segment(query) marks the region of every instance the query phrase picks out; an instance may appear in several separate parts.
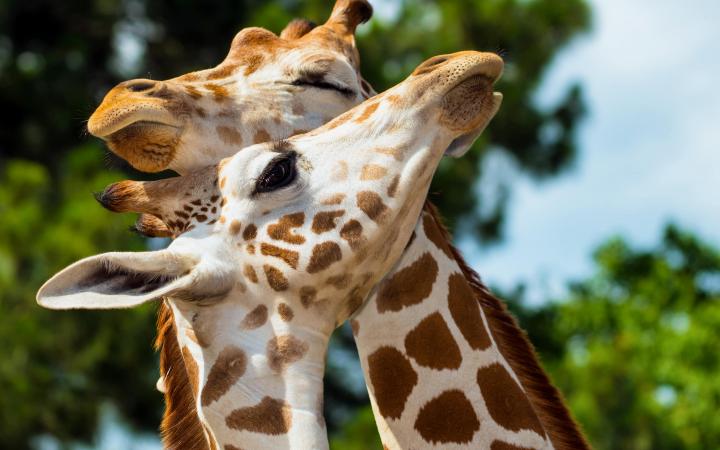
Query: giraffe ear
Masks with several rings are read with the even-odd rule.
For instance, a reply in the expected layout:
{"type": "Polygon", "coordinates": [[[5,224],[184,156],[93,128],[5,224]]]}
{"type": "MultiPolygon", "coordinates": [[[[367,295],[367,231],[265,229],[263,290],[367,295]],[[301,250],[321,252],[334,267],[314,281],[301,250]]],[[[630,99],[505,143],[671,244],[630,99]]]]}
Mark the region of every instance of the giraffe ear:
{"type": "Polygon", "coordinates": [[[191,257],[174,253],[168,250],[162,251],[129,253],[119,252],[107,253],[86,258],[69,266],[55,275],[40,288],[37,294],[37,301],[41,306],[51,309],[105,309],[128,308],[166,296],[189,290],[197,281],[197,275],[193,269],[197,266],[197,261],[191,257]]]}
{"type": "Polygon", "coordinates": [[[371,17],[373,13],[373,8],[367,0],[337,0],[334,6],[330,17],[324,25],[333,29],[340,34],[354,39],[354,34],[356,29],[359,24],[367,22],[371,17]]]}

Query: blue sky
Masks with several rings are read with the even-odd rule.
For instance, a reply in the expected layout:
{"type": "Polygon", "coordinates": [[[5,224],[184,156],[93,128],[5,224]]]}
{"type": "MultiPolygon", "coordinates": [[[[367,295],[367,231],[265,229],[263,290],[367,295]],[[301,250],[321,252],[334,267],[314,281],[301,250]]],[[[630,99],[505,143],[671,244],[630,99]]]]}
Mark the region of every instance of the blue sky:
{"type": "MultiPolygon", "coordinates": [[[[695,232],[715,245],[720,244],[720,4],[717,0],[696,0],[685,2],[674,0],[597,0],[591,2],[594,14],[594,30],[562,52],[546,75],[538,97],[539,104],[550,104],[561,96],[570,82],[582,82],[590,113],[579,134],[580,157],[574,167],[561,177],[538,183],[516,173],[504,244],[488,249],[481,249],[467,241],[461,242],[461,247],[473,266],[489,284],[507,288],[522,280],[529,285],[531,302],[562,294],[566,281],[592,273],[592,250],[612,235],[620,235],[639,245],[651,245],[659,241],[664,224],[671,220],[695,232]]],[[[496,155],[488,160],[491,169],[514,172],[512,162],[496,155]]]]}

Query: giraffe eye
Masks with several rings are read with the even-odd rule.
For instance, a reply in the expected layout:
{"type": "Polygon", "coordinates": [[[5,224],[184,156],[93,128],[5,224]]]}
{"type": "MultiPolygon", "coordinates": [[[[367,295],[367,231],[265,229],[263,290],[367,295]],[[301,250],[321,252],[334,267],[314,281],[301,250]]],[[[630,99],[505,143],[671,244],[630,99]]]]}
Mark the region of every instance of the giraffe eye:
{"type": "Polygon", "coordinates": [[[297,154],[291,151],[272,160],[264,170],[256,182],[254,193],[262,193],[271,192],[280,189],[289,185],[296,179],[296,162],[297,154]]]}
{"type": "Polygon", "coordinates": [[[309,71],[301,71],[300,77],[292,82],[293,85],[298,86],[305,86],[327,90],[333,90],[347,97],[351,97],[355,95],[355,92],[351,89],[333,82],[330,82],[325,79],[325,74],[309,71]]]}

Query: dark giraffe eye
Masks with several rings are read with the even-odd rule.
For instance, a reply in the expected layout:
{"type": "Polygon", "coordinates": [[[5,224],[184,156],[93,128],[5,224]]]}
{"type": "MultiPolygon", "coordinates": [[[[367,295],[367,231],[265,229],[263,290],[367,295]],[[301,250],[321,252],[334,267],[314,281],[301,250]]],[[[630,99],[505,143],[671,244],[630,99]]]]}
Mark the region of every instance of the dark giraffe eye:
{"type": "Polygon", "coordinates": [[[264,170],[256,182],[254,193],[262,193],[271,192],[280,189],[289,185],[296,179],[296,162],[297,154],[291,151],[273,159],[264,170]]]}

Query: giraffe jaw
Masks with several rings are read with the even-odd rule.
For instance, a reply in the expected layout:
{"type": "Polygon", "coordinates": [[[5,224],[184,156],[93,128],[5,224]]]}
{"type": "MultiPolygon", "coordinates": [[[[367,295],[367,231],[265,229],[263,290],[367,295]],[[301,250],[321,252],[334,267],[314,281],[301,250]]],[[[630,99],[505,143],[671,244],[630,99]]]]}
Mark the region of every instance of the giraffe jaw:
{"type": "Polygon", "coordinates": [[[499,109],[502,102],[503,96],[500,92],[492,92],[492,107],[488,112],[486,120],[482,121],[478,127],[454,139],[445,151],[444,155],[454,158],[460,158],[468,152],[478,137],[480,136],[499,109]]]}

